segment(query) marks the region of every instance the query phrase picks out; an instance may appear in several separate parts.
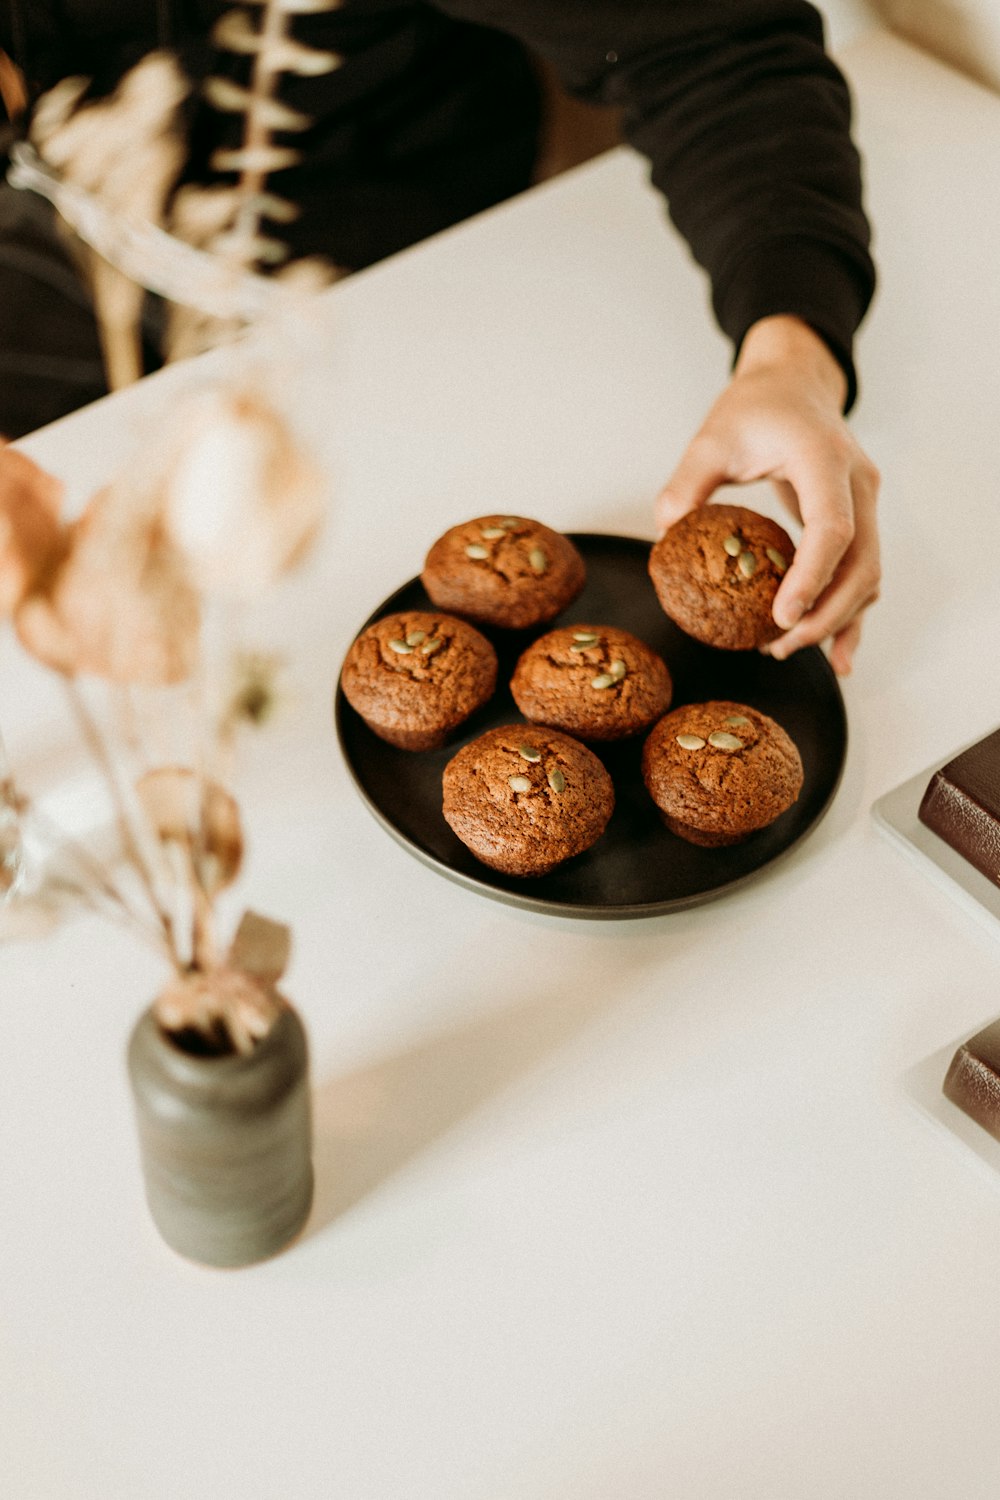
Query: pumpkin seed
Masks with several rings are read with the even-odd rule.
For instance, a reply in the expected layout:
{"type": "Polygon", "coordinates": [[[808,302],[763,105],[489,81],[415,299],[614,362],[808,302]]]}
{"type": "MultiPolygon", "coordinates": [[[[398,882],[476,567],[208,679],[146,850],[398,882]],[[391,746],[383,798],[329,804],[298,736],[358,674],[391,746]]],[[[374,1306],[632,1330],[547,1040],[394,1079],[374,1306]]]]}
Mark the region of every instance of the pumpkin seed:
{"type": "Polygon", "coordinates": [[[597,633],[582,631],[577,631],[573,633],[573,641],[587,645],[593,644],[597,642],[599,638],[597,633]]]}
{"type": "Polygon", "coordinates": [[[598,690],[606,689],[615,684],[615,678],[609,673],[604,672],[594,677],[591,681],[590,685],[593,689],[598,690]]]}
{"type": "Polygon", "coordinates": [[[725,717],[724,722],[729,725],[736,727],[744,726],[748,727],[752,727],[751,722],[746,716],[735,714],[737,715],[730,715],[725,717]]]}
{"type": "Polygon", "coordinates": [[[533,547],[529,554],[529,562],[534,572],[542,574],[548,569],[548,559],[547,555],[541,547],[533,547]]]}
{"type": "Polygon", "coordinates": [[[477,543],[473,543],[466,546],[465,550],[466,554],[470,559],[477,560],[486,560],[489,556],[489,550],[485,547],[477,543]]]}
{"type": "Polygon", "coordinates": [[[507,517],[500,523],[505,530],[515,529],[519,523],[519,519],[515,517],[507,517]]]}
{"type": "Polygon", "coordinates": [[[531,787],[531,783],[528,777],[521,775],[513,775],[508,778],[508,783],[511,789],[517,793],[524,793],[529,791],[531,787]]]}
{"type": "Polygon", "coordinates": [[[708,744],[715,748],[729,752],[733,752],[744,748],[744,741],[734,735],[721,731],[715,731],[708,736],[708,744]]]}
{"type": "Polygon", "coordinates": [[[406,638],[406,644],[412,647],[420,646],[426,638],[426,632],[420,630],[416,630],[409,633],[406,638]]]}
{"type": "Polygon", "coordinates": [[[753,553],[748,551],[744,551],[739,554],[737,561],[738,569],[744,578],[750,578],[755,572],[757,568],[757,560],[753,553]]]}
{"type": "Polygon", "coordinates": [[[552,790],[557,793],[561,793],[565,790],[566,784],[566,780],[563,771],[557,767],[549,771],[547,777],[548,783],[552,790]]]}
{"type": "Polygon", "coordinates": [[[390,649],[397,654],[408,654],[412,652],[414,648],[406,640],[396,638],[390,640],[388,644],[390,649]]]}
{"type": "Polygon", "coordinates": [[[526,744],[521,744],[518,748],[519,755],[525,760],[531,763],[535,763],[541,761],[541,751],[536,747],[526,744]]]}
{"type": "Polygon", "coordinates": [[[424,642],[420,649],[421,653],[428,657],[433,655],[442,647],[444,643],[442,639],[436,637],[424,642]]]}
{"type": "Polygon", "coordinates": [[[767,556],[779,573],[783,573],[787,570],[788,562],[782,553],[773,547],[767,547],[765,550],[767,556]]]}
{"type": "Polygon", "coordinates": [[[627,675],[627,668],[625,662],[619,659],[611,661],[608,671],[615,681],[620,681],[627,675]]]}
{"type": "Polygon", "coordinates": [[[723,539],[723,547],[728,556],[734,557],[738,556],[743,549],[743,544],[739,536],[732,534],[723,539]]]}
{"type": "Polygon", "coordinates": [[[491,526],[489,527],[481,528],[481,534],[484,539],[493,540],[500,538],[504,535],[504,527],[500,526],[491,526]]]}
{"type": "Polygon", "coordinates": [[[677,743],[686,750],[692,751],[700,749],[704,747],[706,743],[705,739],[697,735],[689,733],[682,733],[675,736],[677,743]]]}

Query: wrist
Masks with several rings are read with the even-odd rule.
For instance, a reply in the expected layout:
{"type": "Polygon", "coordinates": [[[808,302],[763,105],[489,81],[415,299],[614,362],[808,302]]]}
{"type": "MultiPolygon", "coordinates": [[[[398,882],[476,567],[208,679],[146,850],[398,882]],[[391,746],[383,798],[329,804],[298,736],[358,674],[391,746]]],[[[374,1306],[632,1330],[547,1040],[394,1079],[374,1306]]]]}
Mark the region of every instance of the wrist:
{"type": "Polygon", "coordinates": [[[769,370],[792,374],[797,382],[806,384],[822,399],[835,405],[838,412],[843,410],[848,388],[847,378],[841,365],[823,338],[807,323],[795,316],[780,314],[766,317],[751,325],[743,340],[733,373],[739,375],[769,370]]]}

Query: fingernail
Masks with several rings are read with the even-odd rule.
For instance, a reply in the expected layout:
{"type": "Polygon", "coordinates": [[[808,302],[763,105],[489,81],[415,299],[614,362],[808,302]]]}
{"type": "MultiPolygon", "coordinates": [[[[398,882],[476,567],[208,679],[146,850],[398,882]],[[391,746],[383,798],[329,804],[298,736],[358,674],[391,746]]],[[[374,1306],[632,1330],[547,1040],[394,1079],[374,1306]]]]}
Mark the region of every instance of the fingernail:
{"type": "Polygon", "coordinates": [[[786,630],[793,628],[801,619],[806,611],[806,603],[801,599],[796,598],[780,604],[780,612],[775,610],[774,615],[776,623],[786,630]]]}

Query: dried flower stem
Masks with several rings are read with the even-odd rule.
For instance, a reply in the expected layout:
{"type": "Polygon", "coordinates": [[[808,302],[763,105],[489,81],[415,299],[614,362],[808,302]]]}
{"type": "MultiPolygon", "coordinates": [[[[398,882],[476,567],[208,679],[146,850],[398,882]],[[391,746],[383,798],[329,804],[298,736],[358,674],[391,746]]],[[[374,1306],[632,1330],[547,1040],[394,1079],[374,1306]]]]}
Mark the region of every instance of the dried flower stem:
{"type": "Polygon", "coordinates": [[[29,811],[31,822],[61,856],[67,857],[77,865],[82,876],[90,882],[93,894],[104,897],[101,911],[114,910],[118,916],[139,927],[148,935],[148,926],[134,909],[101,863],[80,840],[67,836],[32,804],[29,811]]]}
{"type": "Polygon", "coordinates": [[[161,929],[170,961],[179,971],[182,967],[172,918],[161,902],[151,873],[136,837],[114,765],[104,743],[103,738],[75,679],[67,676],[65,684],[71,708],[85,743],[102,774],[112,799],[123,852],[141,884],[161,929]]]}
{"type": "MultiPolygon", "coordinates": [[[[205,973],[216,965],[218,957],[213,906],[211,899],[205,891],[199,877],[194,849],[189,851],[188,867],[192,884],[193,901],[192,918],[192,968],[205,973]]],[[[199,833],[203,841],[204,815],[199,833]]]]}
{"type": "Polygon", "coordinates": [[[201,640],[196,677],[199,735],[196,771],[199,784],[199,816],[195,843],[190,852],[190,869],[193,886],[192,934],[192,957],[195,968],[206,968],[217,958],[212,901],[203,887],[199,873],[209,842],[209,799],[221,756],[220,737],[216,730],[217,715],[215,710],[221,666],[230,636],[228,615],[219,601],[207,601],[201,618],[201,640]]]}
{"type": "Polygon", "coordinates": [[[165,946],[159,925],[153,925],[135,910],[101,864],[79,840],[67,837],[32,805],[29,815],[32,826],[40,831],[61,859],[77,865],[78,877],[64,870],[46,876],[45,890],[65,891],[98,914],[126,928],[162,956],[165,946]]]}
{"type": "MultiPolygon", "coordinates": [[[[183,898],[187,894],[191,907],[197,908],[198,894],[196,874],[187,861],[182,861],[180,869],[170,858],[170,852],[160,839],[154,838],[151,842],[164,887],[172,899],[173,910],[168,916],[174,935],[185,926],[184,916],[189,907],[183,898]]],[[[150,753],[146,743],[140,716],[135,704],[130,684],[117,684],[113,689],[117,721],[122,740],[131,753],[142,775],[152,770],[158,761],[150,753]]],[[[170,756],[160,756],[160,760],[169,760],[170,756]]]]}
{"type": "Polygon", "coordinates": [[[105,371],[109,390],[118,391],[138,381],[144,373],[140,326],[142,291],[95,251],[89,251],[88,258],[91,285],[105,371]]]}

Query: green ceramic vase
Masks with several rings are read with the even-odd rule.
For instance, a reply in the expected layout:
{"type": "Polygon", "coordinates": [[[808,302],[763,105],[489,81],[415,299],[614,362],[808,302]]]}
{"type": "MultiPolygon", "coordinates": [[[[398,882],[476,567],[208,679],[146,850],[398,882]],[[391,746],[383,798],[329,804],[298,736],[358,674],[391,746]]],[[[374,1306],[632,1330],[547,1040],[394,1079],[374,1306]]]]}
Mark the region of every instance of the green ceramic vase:
{"type": "Polygon", "coordinates": [[[249,1055],[204,1056],[183,1049],[159,1027],[150,1008],[139,1018],[128,1047],[128,1071],[134,1100],[147,1202],[161,1236],[175,1251],[196,1262],[219,1267],[243,1266],[274,1256],[296,1236],[309,1214],[313,1190],[308,1052],[305,1031],[295,1010],[287,1006],[268,1034],[249,1055]]]}

